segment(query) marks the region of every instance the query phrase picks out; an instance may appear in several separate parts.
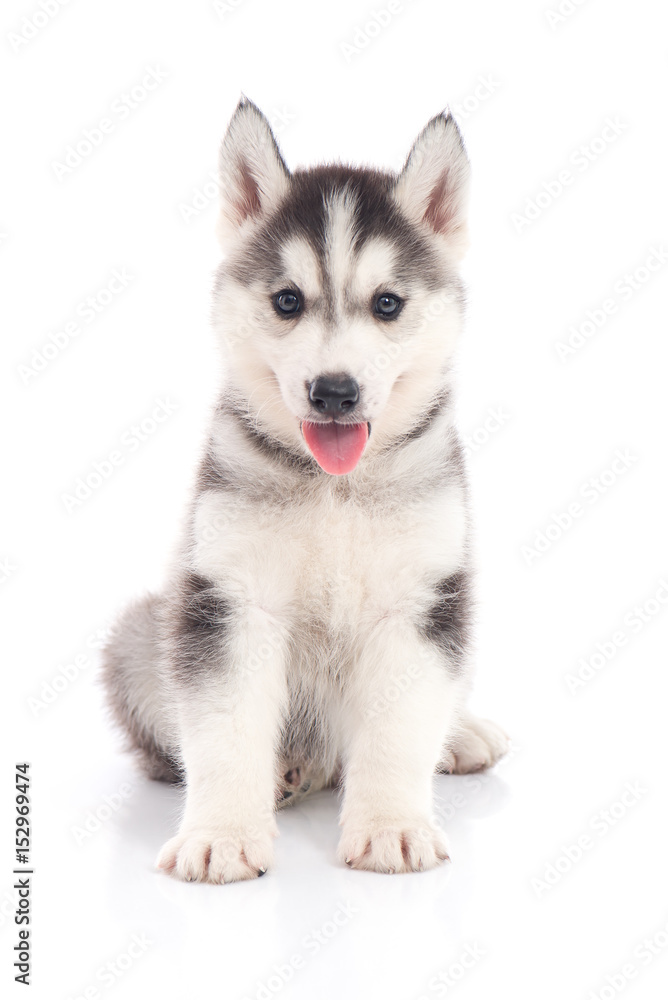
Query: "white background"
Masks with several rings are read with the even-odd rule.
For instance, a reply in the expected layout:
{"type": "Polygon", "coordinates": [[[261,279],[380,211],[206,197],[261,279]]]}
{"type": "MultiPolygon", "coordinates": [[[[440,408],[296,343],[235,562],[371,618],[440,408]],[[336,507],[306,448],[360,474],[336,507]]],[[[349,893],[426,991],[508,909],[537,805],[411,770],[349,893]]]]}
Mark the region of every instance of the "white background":
{"type": "Polygon", "coordinates": [[[666,40],[656,3],[585,0],[576,3],[542,3],[403,1],[383,29],[364,27],[385,4],[241,1],[231,4],[72,0],[43,26],[37,2],[12,0],[2,10],[3,175],[1,216],[3,469],[1,558],[5,696],[0,899],[2,979],[13,976],[12,767],[18,759],[32,762],[34,997],[301,998],[476,998],[659,998],[668,980],[665,685],[667,608],[665,324],[666,168],[666,40]],[[242,90],[271,117],[290,166],[332,158],[399,168],[416,133],[447,102],[457,111],[473,165],[472,248],[465,265],[470,305],[461,351],[460,425],[470,440],[480,579],[479,672],[472,705],[503,724],[514,737],[513,755],[482,781],[441,776],[434,787],[452,847],[451,869],[392,877],[347,871],[335,862],[336,797],[326,792],[280,818],[276,869],[258,882],[219,887],[179,884],[151,869],[156,852],[176,827],[179,793],[138,778],[106,721],[96,676],[99,636],[126,599],[158,585],[178,528],[217,382],[217,361],[208,322],[216,211],[210,180],[221,136],[242,90]],[[86,500],[68,512],[63,497],[119,447],[124,461],[86,500]],[[53,166],[106,116],[114,130],[60,180],[53,166]],[[81,301],[105,288],[115,268],[133,279],[91,323],[78,313],[81,301]],[[125,118],[113,110],[150,68],[167,75],[125,118]],[[133,430],[163,399],[176,410],[135,448],[133,430]],[[72,320],[80,331],[37,372],[37,354],[72,320]],[[606,319],[564,360],[556,350],[589,316],[606,319]],[[571,691],[567,679],[612,639],[589,680],[571,691]],[[152,942],[127,959],[133,934],[152,942]],[[535,554],[537,535],[552,524],[543,553],[535,554]],[[542,191],[532,222],[518,219],[542,191]],[[560,193],[556,179],[566,169],[573,180],[560,193]],[[576,502],[581,513],[569,523],[563,512],[576,502]],[[578,861],[572,846],[585,836],[587,847],[578,861]],[[293,955],[302,966],[283,983],[293,955]],[[618,448],[630,456],[611,471],[618,448]]]}

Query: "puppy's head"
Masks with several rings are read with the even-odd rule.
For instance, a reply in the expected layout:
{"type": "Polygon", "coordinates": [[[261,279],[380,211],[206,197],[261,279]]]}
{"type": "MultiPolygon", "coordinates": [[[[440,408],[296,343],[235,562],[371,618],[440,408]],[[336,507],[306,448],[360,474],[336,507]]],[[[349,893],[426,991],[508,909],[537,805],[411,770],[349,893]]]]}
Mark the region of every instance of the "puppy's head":
{"type": "Polygon", "coordinates": [[[400,174],[336,165],[289,172],[264,116],[250,101],[241,100],[222,144],[220,159],[222,201],[219,234],[226,256],[216,283],[214,322],[225,352],[229,387],[260,429],[292,447],[310,452],[328,473],[349,474],[367,451],[380,449],[421,423],[443,390],[460,322],[462,291],[457,269],[467,244],[465,215],[469,175],[468,161],[456,123],[448,114],[434,117],[418,137],[400,174]]]}

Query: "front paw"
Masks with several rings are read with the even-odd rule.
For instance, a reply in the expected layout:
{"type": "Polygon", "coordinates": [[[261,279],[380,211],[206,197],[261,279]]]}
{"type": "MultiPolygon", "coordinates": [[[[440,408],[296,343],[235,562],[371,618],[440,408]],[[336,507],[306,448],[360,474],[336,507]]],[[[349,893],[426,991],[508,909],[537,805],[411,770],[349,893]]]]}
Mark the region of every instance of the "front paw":
{"type": "Polygon", "coordinates": [[[221,829],[214,830],[196,829],[180,833],[165,844],[156,860],[156,866],[170,875],[185,881],[207,882],[218,884],[255,878],[264,874],[273,862],[273,845],[271,831],[261,832],[254,828],[246,831],[221,829]]]}
{"type": "Polygon", "coordinates": [[[436,867],[444,861],[449,861],[448,849],[443,833],[429,820],[408,821],[383,819],[369,821],[363,824],[345,823],[337,855],[350,867],[384,873],[416,872],[436,867]]]}

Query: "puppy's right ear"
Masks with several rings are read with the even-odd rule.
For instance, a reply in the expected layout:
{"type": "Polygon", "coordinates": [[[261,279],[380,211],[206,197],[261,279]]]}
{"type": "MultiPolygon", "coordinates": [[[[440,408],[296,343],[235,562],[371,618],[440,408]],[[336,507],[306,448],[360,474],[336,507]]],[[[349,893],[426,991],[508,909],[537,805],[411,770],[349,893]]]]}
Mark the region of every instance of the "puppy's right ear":
{"type": "Polygon", "coordinates": [[[222,203],[218,231],[219,238],[224,248],[241,233],[277,205],[287,192],[290,176],[275,140],[269,123],[257,106],[242,96],[231,120],[221,146],[219,164],[222,203]]]}

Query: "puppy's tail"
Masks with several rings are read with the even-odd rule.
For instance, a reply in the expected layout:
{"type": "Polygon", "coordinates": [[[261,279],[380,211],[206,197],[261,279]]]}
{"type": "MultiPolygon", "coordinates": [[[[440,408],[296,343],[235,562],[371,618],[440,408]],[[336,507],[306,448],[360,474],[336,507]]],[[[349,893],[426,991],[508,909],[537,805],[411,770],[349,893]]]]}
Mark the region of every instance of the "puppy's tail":
{"type": "Polygon", "coordinates": [[[102,679],[110,709],[115,722],[125,734],[127,749],[136,752],[140,768],[152,779],[173,782],[182,781],[183,775],[175,752],[170,749],[167,687],[163,666],[162,622],[163,598],[159,595],[150,594],[126,608],[117,621],[102,655],[102,679]]]}

